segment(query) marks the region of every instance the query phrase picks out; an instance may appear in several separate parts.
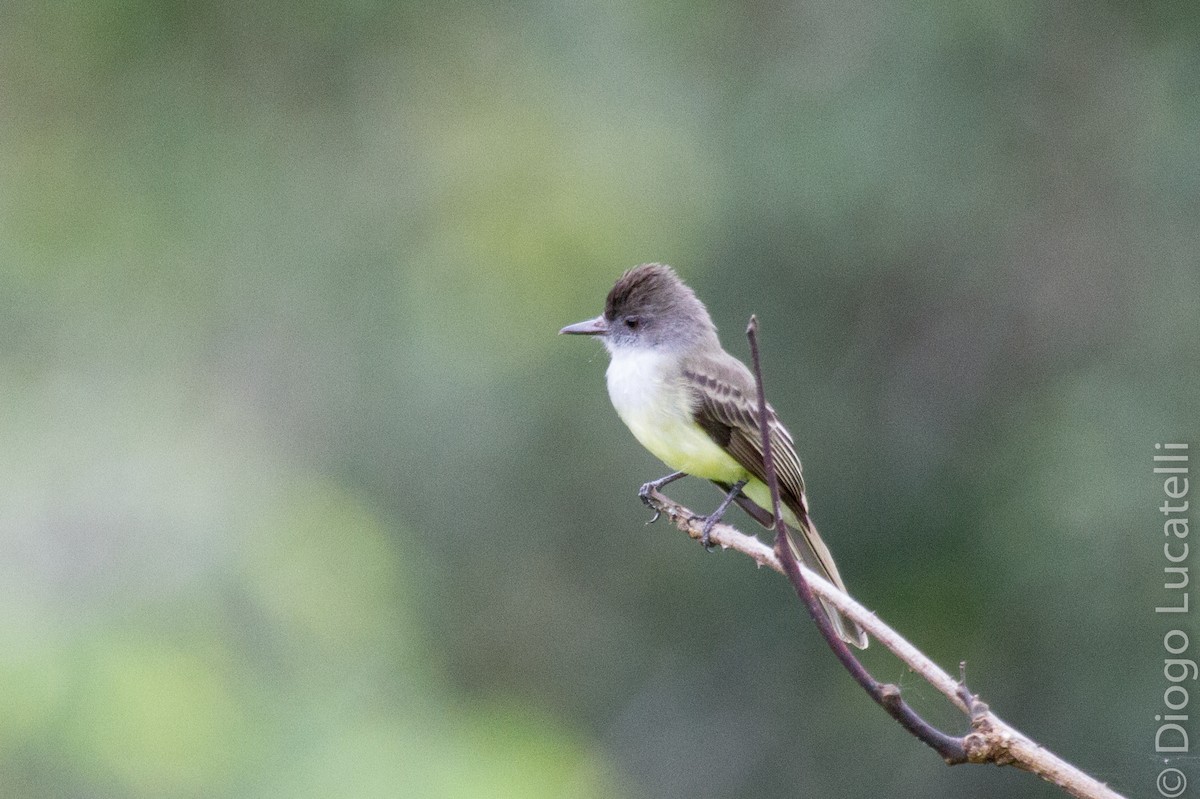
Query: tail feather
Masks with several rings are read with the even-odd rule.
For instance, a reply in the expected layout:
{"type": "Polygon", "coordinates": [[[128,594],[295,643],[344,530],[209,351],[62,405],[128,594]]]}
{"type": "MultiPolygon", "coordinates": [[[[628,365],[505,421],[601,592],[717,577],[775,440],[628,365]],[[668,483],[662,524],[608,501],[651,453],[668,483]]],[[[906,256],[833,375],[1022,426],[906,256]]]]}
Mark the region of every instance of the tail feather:
{"type": "MultiPolygon", "coordinates": [[[[801,503],[787,503],[800,524],[798,530],[788,526],[788,541],[791,549],[799,561],[846,593],[846,589],[830,552],[807,516],[807,510],[801,503]]],[[[841,639],[861,649],[866,649],[869,638],[859,624],[839,611],[834,605],[823,598],[819,598],[827,616],[841,639]]]]}
{"type": "MultiPolygon", "coordinates": [[[[798,561],[845,592],[846,590],[830,551],[818,534],[809,517],[803,493],[798,497],[786,496],[782,499],[789,513],[785,513],[790,547],[798,561]]],[[[842,640],[863,650],[868,646],[868,638],[864,630],[854,621],[840,612],[836,607],[823,599],[819,600],[834,629],[842,640]]],[[[738,505],[760,524],[768,528],[774,527],[774,515],[765,509],[770,503],[757,493],[754,499],[744,493],[735,498],[738,505]]],[[[731,487],[728,483],[713,481],[724,491],[729,491],[731,487]]],[[[766,486],[760,486],[764,494],[766,486]]]]}

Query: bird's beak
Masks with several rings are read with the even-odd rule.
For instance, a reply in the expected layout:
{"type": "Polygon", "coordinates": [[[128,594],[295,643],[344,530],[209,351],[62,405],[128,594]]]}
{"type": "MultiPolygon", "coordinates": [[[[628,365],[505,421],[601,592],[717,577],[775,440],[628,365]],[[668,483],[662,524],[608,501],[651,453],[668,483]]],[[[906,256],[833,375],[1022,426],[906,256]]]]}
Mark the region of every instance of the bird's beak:
{"type": "Polygon", "coordinates": [[[566,326],[559,331],[560,334],[593,335],[606,335],[609,331],[609,324],[602,314],[596,318],[566,326]]]}

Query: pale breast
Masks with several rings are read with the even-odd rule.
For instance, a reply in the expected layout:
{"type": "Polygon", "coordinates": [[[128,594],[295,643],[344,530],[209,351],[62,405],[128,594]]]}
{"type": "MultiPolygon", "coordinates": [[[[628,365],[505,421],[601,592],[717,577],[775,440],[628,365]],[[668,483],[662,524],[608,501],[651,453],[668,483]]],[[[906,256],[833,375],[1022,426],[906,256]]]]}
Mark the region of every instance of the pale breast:
{"type": "Polygon", "coordinates": [[[642,445],[671,468],[707,479],[733,483],[745,476],[742,467],[704,432],[693,418],[691,393],[678,371],[664,355],[654,350],[630,350],[614,352],[607,373],[607,383],[611,401],[619,416],[642,445]]]}
{"type": "Polygon", "coordinates": [[[679,405],[678,389],[674,377],[675,373],[665,356],[654,350],[635,349],[614,351],[606,376],[610,398],[618,413],[624,418],[626,414],[639,414],[650,409],[673,408],[679,405]]]}

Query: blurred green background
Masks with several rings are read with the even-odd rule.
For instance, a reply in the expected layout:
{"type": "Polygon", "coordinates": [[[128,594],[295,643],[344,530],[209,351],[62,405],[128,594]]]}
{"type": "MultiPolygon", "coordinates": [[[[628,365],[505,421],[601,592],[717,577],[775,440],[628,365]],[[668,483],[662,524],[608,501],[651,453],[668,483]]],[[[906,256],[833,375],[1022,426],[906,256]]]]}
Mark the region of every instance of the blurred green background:
{"type": "MultiPolygon", "coordinates": [[[[1162,486],[1150,472],[1155,441],[1197,441],[1200,271],[1200,5],[1063,2],[537,3],[217,2],[6,3],[0,13],[0,786],[3,797],[534,797],[1059,796],[1031,776],[996,767],[947,767],[877,710],[834,663],[784,581],[732,553],[708,554],[663,523],[649,528],[635,488],[665,471],[631,439],[607,403],[599,345],[555,336],[558,327],[596,314],[613,279],[639,261],[671,262],[707,302],[731,351],[745,357],[744,322],[759,314],[769,390],[804,459],[814,514],[853,592],[953,672],[964,658],[972,684],[1000,714],[1081,767],[1136,796],[1152,789],[1154,713],[1162,712],[1162,486]]],[[[963,720],[895,662],[872,650],[868,662],[937,720],[961,731],[963,720]]],[[[719,499],[711,486],[678,484],[671,493],[703,511],[719,499]]]]}

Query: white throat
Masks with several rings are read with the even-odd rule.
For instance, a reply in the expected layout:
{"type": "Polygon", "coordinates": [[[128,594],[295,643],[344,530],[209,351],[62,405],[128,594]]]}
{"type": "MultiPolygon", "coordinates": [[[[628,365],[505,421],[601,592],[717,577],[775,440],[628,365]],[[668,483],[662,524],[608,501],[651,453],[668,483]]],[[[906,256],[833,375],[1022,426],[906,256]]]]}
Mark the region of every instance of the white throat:
{"type": "Polygon", "coordinates": [[[606,373],[607,385],[611,401],[620,416],[628,423],[631,417],[640,417],[653,409],[660,412],[675,405],[665,393],[676,387],[675,371],[671,364],[671,355],[652,347],[615,347],[611,353],[611,361],[606,373]]]}

